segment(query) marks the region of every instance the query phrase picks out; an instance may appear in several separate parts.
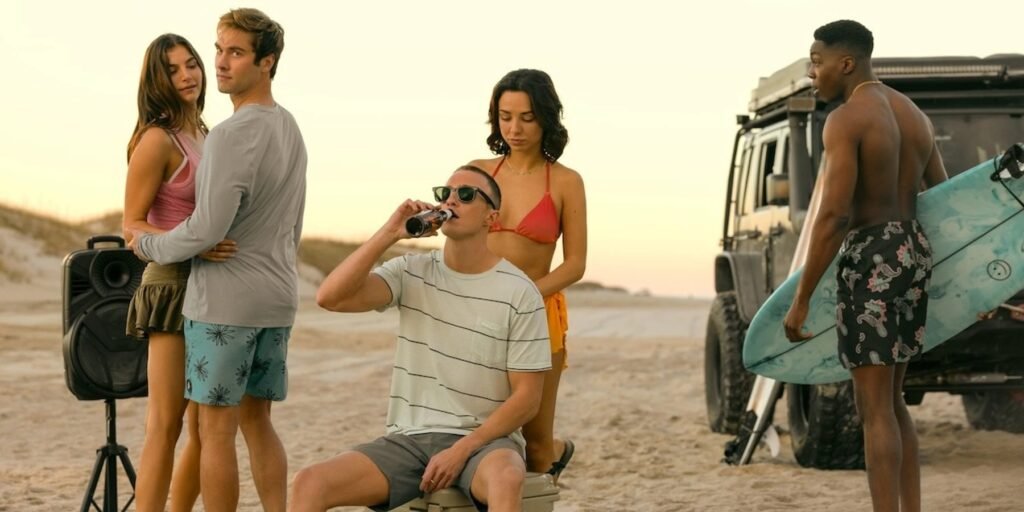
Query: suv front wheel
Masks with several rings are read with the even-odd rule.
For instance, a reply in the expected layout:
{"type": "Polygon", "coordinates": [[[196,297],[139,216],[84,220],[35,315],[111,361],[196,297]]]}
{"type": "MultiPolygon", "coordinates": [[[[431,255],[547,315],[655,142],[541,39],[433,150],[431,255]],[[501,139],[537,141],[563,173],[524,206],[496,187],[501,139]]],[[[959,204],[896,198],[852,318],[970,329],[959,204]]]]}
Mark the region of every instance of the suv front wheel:
{"type": "Polygon", "coordinates": [[[786,388],[788,415],[793,452],[800,466],[822,469],[864,469],[863,436],[861,422],[855,407],[852,381],[816,385],[787,384],[786,388]]]}
{"type": "Polygon", "coordinates": [[[742,346],[747,326],[739,316],[736,293],[731,291],[719,293],[712,304],[707,326],[704,363],[706,407],[709,424],[712,431],[720,433],[738,434],[739,426],[754,380],[754,375],[746,370],[742,362],[742,346]]]}

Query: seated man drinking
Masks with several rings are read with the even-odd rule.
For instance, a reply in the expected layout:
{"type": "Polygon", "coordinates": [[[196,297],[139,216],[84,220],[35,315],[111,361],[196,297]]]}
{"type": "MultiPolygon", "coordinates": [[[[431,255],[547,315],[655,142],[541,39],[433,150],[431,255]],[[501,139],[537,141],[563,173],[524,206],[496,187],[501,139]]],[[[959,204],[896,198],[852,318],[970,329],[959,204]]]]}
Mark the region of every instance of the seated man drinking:
{"type": "Polygon", "coordinates": [[[378,232],[334,269],[319,288],[317,300],[323,308],[344,313],[399,307],[399,328],[387,418],[387,435],[302,470],[295,476],[291,511],[322,511],[341,505],[367,506],[377,510],[389,510],[431,492],[456,485],[480,508],[496,511],[521,511],[525,474],[524,441],[519,428],[536,414],[540,403],[545,371],[552,367],[543,299],[532,281],[516,267],[487,249],[487,233],[500,208],[500,190],[489,174],[469,165],[456,170],[444,187],[434,187],[435,198],[455,215],[440,228],[447,238],[442,250],[397,257],[374,269],[375,262],[396,242],[409,236],[404,227],[407,218],[435,206],[410,199],[402,203],[378,232]]]}

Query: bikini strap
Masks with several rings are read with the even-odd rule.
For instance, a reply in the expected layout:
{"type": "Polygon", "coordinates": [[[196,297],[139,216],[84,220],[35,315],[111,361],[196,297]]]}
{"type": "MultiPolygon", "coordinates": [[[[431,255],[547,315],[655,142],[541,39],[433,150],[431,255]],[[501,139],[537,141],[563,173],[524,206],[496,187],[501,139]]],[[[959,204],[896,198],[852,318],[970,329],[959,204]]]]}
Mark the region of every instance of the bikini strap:
{"type": "Polygon", "coordinates": [[[492,177],[496,177],[502,165],[505,161],[508,155],[504,155],[501,160],[496,167],[493,173],[492,172],[492,177]]]}
{"type": "Polygon", "coordinates": [[[165,130],[181,153],[183,158],[187,160],[189,156],[184,146],[178,137],[179,132],[172,130],[166,130],[165,130]]]}

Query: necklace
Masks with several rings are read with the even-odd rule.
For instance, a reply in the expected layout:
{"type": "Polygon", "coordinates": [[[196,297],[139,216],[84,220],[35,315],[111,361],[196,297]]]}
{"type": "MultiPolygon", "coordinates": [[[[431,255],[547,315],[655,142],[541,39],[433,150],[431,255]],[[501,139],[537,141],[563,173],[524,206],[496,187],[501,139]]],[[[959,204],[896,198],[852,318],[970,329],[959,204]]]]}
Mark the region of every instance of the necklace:
{"type": "Polygon", "coordinates": [[[512,166],[509,162],[508,155],[504,159],[505,164],[508,169],[510,174],[518,176],[529,175],[534,173],[535,169],[539,169],[539,166],[535,165],[530,167],[528,167],[524,170],[520,170],[512,166]]]}
{"type": "Polygon", "coordinates": [[[878,80],[869,80],[860,83],[854,88],[849,97],[851,97],[862,87],[866,85],[873,84],[880,84],[884,83],[878,80]]]}

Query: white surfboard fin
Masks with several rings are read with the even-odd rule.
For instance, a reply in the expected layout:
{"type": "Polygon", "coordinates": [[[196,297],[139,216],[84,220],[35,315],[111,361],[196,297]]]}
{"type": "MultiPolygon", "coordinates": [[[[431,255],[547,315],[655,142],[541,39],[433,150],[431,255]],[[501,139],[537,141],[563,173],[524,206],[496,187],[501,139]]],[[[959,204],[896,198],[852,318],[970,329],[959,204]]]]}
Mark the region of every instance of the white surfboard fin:
{"type": "Polygon", "coordinates": [[[781,446],[779,435],[774,425],[769,425],[765,431],[761,439],[761,443],[767,447],[772,457],[777,457],[780,452],[781,446]]]}

